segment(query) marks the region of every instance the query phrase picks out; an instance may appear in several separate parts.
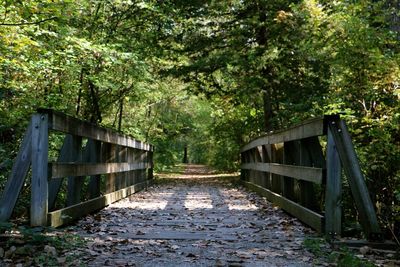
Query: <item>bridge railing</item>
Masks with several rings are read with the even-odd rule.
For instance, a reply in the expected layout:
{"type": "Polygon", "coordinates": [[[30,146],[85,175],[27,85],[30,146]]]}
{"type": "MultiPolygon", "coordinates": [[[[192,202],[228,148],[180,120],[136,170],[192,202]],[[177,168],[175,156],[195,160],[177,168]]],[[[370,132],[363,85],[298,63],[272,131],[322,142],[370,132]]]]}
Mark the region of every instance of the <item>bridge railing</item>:
{"type": "Polygon", "coordinates": [[[337,115],[332,115],[306,121],[298,125],[285,130],[278,131],[258,137],[242,147],[241,152],[242,163],[241,168],[241,178],[245,185],[265,196],[269,200],[318,231],[331,235],[341,235],[342,229],[342,210],[341,206],[342,188],[341,184],[343,168],[349,183],[359,216],[359,220],[367,237],[371,239],[381,239],[381,233],[374,208],[366,186],[348,130],[343,120],[337,115]],[[325,196],[321,206],[320,196],[325,196]]]}
{"type": "Polygon", "coordinates": [[[100,127],[55,111],[42,109],[32,117],[3,193],[0,199],[0,221],[7,221],[11,215],[22,187],[28,174],[31,173],[31,184],[30,222],[32,226],[44,226],[48,225],[56,227],[67,223],[89,213],[100,209],[116,201],[147,187],[152,182],[153,174],[153,164],[152,160],[153,150],[152,146],[112,130],[100,127]],[[49,137],[53,135],[60,137],[64,140],[58,154],[58,159],[53,161],[49,159],[49,137]],[[61,199],[66,201],[59,208],[61,199]]]}

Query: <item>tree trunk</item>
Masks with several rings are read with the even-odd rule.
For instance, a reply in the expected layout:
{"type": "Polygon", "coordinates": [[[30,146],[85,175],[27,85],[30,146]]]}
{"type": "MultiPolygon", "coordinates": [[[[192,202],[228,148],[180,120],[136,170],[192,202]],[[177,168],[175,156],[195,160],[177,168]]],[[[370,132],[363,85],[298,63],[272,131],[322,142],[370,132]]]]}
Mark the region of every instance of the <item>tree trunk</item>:
{"type": "Polygon", "coordinates": [[[273,115],[272,104],[272,96],[271,89],[267,88],[267,89],[263,91],[263,101],[264,121],[264,130],[267,132],[271,131],[273,129],[271,120],[272,120],[273,115]]]}
{"type": "Polygon", "coordinates": [[[80,111],[81,104],[82,92],[83,84],[84,70],[82,66],[81,70],[80,75],[79,81],[80,79],[80,86],[78,92],[77,104],[76,109],[76,116],[78,116],[80,111]]]}
{"type": "Polygon", "coordinates": [[[118,131],[121,131],[122,125],[123,108],[123,99],[124,99],[122,95],[120,101],[119,114],[118,127],[118,131]]]}

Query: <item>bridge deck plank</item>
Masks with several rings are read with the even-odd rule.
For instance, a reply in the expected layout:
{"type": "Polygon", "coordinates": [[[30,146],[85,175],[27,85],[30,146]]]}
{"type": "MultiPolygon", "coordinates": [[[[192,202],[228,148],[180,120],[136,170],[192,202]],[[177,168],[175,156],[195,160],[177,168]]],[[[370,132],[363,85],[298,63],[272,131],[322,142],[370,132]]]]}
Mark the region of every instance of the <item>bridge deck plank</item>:
{"type": "Polygon", "coordinates": [[[200,179],[175,179],[159,184],[113,204],[96,214],[82,219],[74,228],[77,234],[82,235],[91,241],[89,248],[112,246],[113,254],[88,252],[88,266],[96,266],[134,263],[139,266],[179,266],[183,264],[208,266],[225,265],[277,266],[312,266],[312,257],[302,246],[303,239],[317,236],[314,231],[254,193],[247,191],[242,187],[227,186],[214,178],[200,179]]]}

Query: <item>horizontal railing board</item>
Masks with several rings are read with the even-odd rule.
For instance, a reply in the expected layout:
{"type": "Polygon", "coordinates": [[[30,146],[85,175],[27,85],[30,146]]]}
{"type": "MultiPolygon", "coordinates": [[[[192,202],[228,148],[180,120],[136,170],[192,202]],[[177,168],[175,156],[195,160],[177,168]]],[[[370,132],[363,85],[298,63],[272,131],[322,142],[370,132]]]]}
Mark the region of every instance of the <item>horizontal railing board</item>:
{"type": "Polygon", "coordinates": [[[125,162],[119,163],[69,163],[55,162],[49,164],[51,173],[49,176],[52,178],[59,178],[73,176],[86,176],[104,174],[123,172],[150,168],[151,164],[147,163],[129,163],[125,162]]]}
{"type": "Polygon", "coordinates": [[[241,148],[241,152],[249,150],[258,146],[264,145],[281,143],[291,141],[298,140],[310,137],[324,135],[326,132],[325,117],[321,117],[306,121],[301,124],[292,127],[287,129],[273,132],[259,137],[251,141],[245,145],[241,148]]]}
{"type": "Polygon", "coordinates": [[[275,163],[243,163],[241,166],[242,169],[253,170],[264,172],[268,172],[293,178],[306,181],[312,182],[320,185],[323,181],[323,169],[321,168],[307,167],[303,166],[287,165],[275,163]]]}
{"type": "Polygon", "coordinates": [[[153,180],[149,180],[128,187],[87,201],[82,203],[48,213],[48,222],[49,226],[54,227],[58,227],[70,223],[79,218],[93,212],[101,209],[115,202],[124,198],[141,190],[151,184],[153,180]]]}
{"type": "Polygon", "coordinates": [[[136,140],[133,138],[116,132],[110,129],[103,128],[88,122],[83,121],[78,119],[50,109],[39,109],[38,112],[45,113],[49,114],[49,128],[53,130],[93,139],[100,141],[114,144],[147,151],[153,151],[153,147],[149,144],[136,140]]]}
{"type": "Polygon", "coordinates": [[[300,220],[313,228],[322,234],[323,230],[324,220],[324,216],[306,208],[297,203],[290,200],[280,195],[258,185],[248,182],[242,181],[243,184],[250,189],[265,197],[270,201],[277,205],[290,214],[296,217],[300,220]]]}

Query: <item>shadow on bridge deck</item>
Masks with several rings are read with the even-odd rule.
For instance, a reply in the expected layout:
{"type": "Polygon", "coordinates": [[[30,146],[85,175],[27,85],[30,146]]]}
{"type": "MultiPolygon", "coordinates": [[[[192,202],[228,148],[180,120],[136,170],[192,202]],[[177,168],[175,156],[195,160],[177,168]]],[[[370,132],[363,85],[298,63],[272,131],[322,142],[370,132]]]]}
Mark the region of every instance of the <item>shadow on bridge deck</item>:
{"type": "Polygon", "coordinates": [[[215,174],[212,170],[196,165],[189,165],[184,174],[161,175],[160,182],[145,192],[138,193],[111,205],[93,216],[89,216],[80,221],[74,229],[79,234],[86,237],[90,242],[84,258],[89,266],[236,266],[309,266],[313,264],[313,256],[302,248],[302,241],[308,236],[313,236],[314,232],[258,196],[232,184],[228,175],[215,174]]]}

